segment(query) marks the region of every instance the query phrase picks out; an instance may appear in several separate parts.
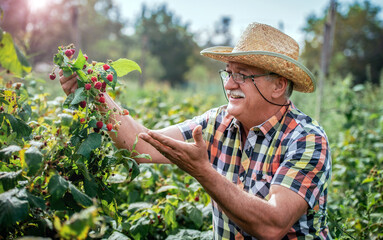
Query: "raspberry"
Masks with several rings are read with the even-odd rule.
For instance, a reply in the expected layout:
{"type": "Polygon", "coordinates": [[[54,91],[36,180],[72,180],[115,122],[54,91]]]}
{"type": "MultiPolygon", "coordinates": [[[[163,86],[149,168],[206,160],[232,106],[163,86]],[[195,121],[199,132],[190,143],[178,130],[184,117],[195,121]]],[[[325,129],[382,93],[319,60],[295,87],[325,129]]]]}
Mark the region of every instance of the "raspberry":
{"type": "Polygon", "coordinates": [[[78,104],[83,108],[87,107],[86,106],[86,101],[82,101],[78,104]]]}
{"type": "Polygon", "coordinates": [[[108,125],[107,123],[107,127],[106,125],[108,131],[111,131],[113,128],[113,126],[110,122],[108,125]]]}
{"type": "Polygon", "coordinates": [[[111,83],[113,80],[113,75],[112,74],[108,74],[106,78],[107,78],[107,81],[108,79],[111,83]]]}
{"type": "Polygon", "coordinates": [[[123,115],[129,115],[129,111],[126,109],[123,110],[123,115]]]}
{"type": "Polygon", "coordinates": [[[56,74],[54,73],[53,73],[49,75],[50,79],[53,80],[56,78],[56,74]]]}
{"type": "Polygon", "coordinates": [[[75,49],[70,49],[72,54],[73,56],[75,52],[75,49]]]}
{"type": "Polygon", "coordinates": [[[86,69],[87,65],[86,64],[83,66],[83,70],[86,69]]]}
{"type": "Polygon", "coordinates": [[[100,82],[96,82],[94,87],[97,89],[100,89],[102,85],[102,83],[100,82]]]}
{"type": "Polygon", "coordinates": [[[104,123],[102,121],[98,121],[96,124],[97,128],[100,129],[103,127],[104,123]]]}
{"type": "Polygon", "coordinates": [[[67,49],[65,52],[65,54],[68,58],[72,56],[73,54],[71,50],[72,49],[67,49]]]}
{"type": "Polygon", "coordinates": [[[105,103],[105,97],[101,96],[103,97],[100,97],[98,101],[101,103],[105,103]]]}
{"type": "Polygon", "coordinates": [[[86,120],[84,119],[86,118],[81,118],[80,121],[81,124],[84,124],[86,120]]]}
{"type": "Polygon", "coordinates": [[[96,76],[92,76],[91,79],[91,80],[94,84],[97,80],[97,77],[96,76]]]}
{"type": "Polygon", "coordinates": [[[197,195],[194,200],[197,202],[199,201],[199,196],[197,195]]]}
{"type": "Polygon", "coordinates": [[[86,61],[88,60],[88,56],[86,54],[82,55],[85,57],[86,61]]]}
{"type": "Polygon", "coordinates": [[[92,74],[93,72],[93,70],[92,69],[88,69],[87,72],[88,74],[92,74]]]}
{"type": "Polygon", "coordinates": [[[85,88],[86,90],[90,90],[92,86],[90,83],[86,83],[88,84],[85,84],[85,88]]]}
{"type": "Polygon", "coordinates": [[[111,68],[110,67],[108,64],[104,64],[103,67],[104,70],[106,71],[111,68]]]}

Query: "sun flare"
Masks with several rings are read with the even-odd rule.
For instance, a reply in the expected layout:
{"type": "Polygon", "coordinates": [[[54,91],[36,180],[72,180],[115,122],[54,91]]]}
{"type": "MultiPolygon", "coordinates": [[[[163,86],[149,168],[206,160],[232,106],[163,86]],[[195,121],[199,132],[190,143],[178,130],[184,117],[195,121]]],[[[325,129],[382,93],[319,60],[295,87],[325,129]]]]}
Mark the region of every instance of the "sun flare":
{"type": "Polygon", "coordinates": [[[46,7],[49,5],[50,0],[28,0],[28,4],[30,9],[32,12],[44,9],[46,7]]]}

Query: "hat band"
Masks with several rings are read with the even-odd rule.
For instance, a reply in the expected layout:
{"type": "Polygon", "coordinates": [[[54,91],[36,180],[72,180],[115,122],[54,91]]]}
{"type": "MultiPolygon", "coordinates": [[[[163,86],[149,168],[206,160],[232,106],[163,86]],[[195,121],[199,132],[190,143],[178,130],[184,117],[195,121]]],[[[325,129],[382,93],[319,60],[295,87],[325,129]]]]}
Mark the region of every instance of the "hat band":
{"type": "MultiPolygon", "coordinates": [[[[308,74],[310,78],[314,81],[315,79],[314,75],[312,74],[310,70],[309,70],[302,64],[296,60],[292,58],[282,54],[274,52],[264,51],[255,51],[237,52],[233,52],[227,53],[229,52],[223,53],[225,52],[218,52],[216,53],[212,52],[204,51],[201,53],[207,53],[215,55],[224,55],[233,56],[252,55],[266,55],[274,57],[282,58],[284,60],[291,62],[300,68],[307,74],[308,74]]],[[[210,49],[205,49],[208,50],[210,49]]]]}

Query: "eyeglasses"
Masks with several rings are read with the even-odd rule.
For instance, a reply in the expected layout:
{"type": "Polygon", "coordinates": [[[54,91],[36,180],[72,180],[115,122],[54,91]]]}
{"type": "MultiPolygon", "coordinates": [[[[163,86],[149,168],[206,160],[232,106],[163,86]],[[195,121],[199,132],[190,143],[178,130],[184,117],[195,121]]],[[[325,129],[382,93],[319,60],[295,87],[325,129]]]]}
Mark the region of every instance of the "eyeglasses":
{"type": "Polygon", "coordinates": [[[239,73],[230,73],[225,70],[220,70],[219,73],[222,81],[225,83],[231,78],[229,77],[233,77],[234,82],[239,83],[237,84],[242,84],[246,81],[245,80],[249,78],[254,82],[254,78],[270,75],[275,74],[273,73],[268,73],[255,75],[251,75],[247,76],[239,73]]]}

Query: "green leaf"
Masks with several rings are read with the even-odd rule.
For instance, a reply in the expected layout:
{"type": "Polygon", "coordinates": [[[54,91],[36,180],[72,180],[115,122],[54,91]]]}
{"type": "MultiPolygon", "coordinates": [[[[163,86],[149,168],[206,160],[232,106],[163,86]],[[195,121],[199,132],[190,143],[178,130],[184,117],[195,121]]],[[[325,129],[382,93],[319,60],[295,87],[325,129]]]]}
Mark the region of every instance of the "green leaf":
{"type": "Polygon", "coordinates": [[[82,101],[86,100],[87,97],[85,93],[84,92],[84,88],[80,88],[76,89],[76,90],[74,94],[74,97],[71,103],[71,105],[77,104],[81,102],[82,101]]]}
{"type": "Polygon", "coordinates": [[[59,175],[55,175],[53,176],[52,176],[48,184],[48,190],[52,197],[58,199],[63,197],[69,186],[69,183],[63,178],[59,175]]]}
{"type": "Polygon", "coordinates": [[[140,172],[139,166],[135,160],[133,159],[131,159],[132,164],[133,162],[132,169],[131,180],[135,179],[139,174],[140,172]]]}
{"type": "Polygon", "coordinates": [[[82,69],[86,62],[86,58],[83,55],[81,50],[80,48],[78,56],[74,64],[73,65],[74,68],[78,69],[82,69]]]}
{"type": "Polygon", "coordinates": [[[93,206],[72,215],[71,218],[64,223],[59,232],[60,236],[64,239],[86,239],[88,234],[89,230],[94,226],[97,219],[97,208],[93,206]]]}
{"type": "Polygon", "coordinates": [[[19,146],[15,145],[11,145],[7,147],[0,150],[0,159],[2,159],[9,158],[12,154],[20,151],[22,149],[19,146]]]}
{"type": "Polygon", "coordinates": [[[22,53],[19,48],[15,45],[14,45],[18,59],[22,66],[27,67],[31,68],[30,67],[30,65],[27,59],[22,53]]]}
{"type": "Polygon", "coordinates": [[[16,187],[17,183],[17,179],[18,181],[21,177],[22,170],[20,170],[16,172],[0,172],[0,181],[2,184],[4,190],[6,191],[15,187],[16,187]]]}
{"type": "Polygon", "coordinates": [[[195,207],[191,207],[191,208],[187,210],[187,212],[189,215],[190,220],[195,224],[197,228],[200,228],[202,226],[203,222],[203,215],[201,210],[195,207]]]}
{"type": "Polygon", "coordinates": [[[18,53],[19,50],[16,50],[12,37],[9,33],[4,33],[2,39],[0,43],[0,65],[1,65],[6,69],[17,75],[23,76],[31,71],[31,68],[28,63],[27,67],[24,62],[25,58],[26,57],[20,57],[17,55],[22,55],[20,52],[18,53]],[[22,59],[21,63],[20,59],[22,59]]]}
{"type": "Polygon", "coordinates": [[[107,240],[129,240],[130,238],[119,232],[115,231],[114,231],[112,235],[111,234],[107,240]]]}
{"type": "Polygon", "coordinates": [[[56,65],[61,66],[64,60],[64,58],[62,54],[58,53],[54,56],[54,59],[53,60],[56,65]]]}
{"type": "Polygon", "coordinates": [[[31,207],[42,208],[40,209],[44,210],[46,209],[45,200],[40,197],[36,196],[35,196],[32,194],[28,192],[26,192],[27,194],[29,204],[31,207]]]}
{"type": "Polygon", "coordinates": [[[101,135],[97,133],[92,133],[87,136],[87,137],[81,144],[77,152],[79,154],[89,159],[91,151],[101,146],[101,135]]]}
{"type": "Polygon", "coordinates": [[[178,187],[171,185],[167,186],[163,186],[158,189],[156,193],[160,193],[168,191],[174,189],[178,189],[178,187]]]}
{"type": "Polygon", "coordinates": [[[82,82],[86,82],[87,80],[87,78],[85,74],[82,70],[76,70],[77,75],[81,80],[82,82]]]}
{"type": "Polygon", "coordinates": [[[83,206],[87,207],[93,205],[92,199],[90,197],[83,193],[79,190],[72,184],[69,184],[69,189],[77,203],[78,203],[83,206]]]}
{"type": "Polygon", "coordinates": [[[12,225],[18,221],[21,221],[27,218],[29,210],[29,205],[28,203],[25,189],[21,190],[15,188],[1,194],[0,195],[0,226],[8,226],[12,225]]]}
{"type": "Polygon", "coordinates": [[[151,203],[147,202],[135,202],[137,203],[133,203],[129,205],[128,210],[128,211],[133,212],[138,211],[136,210],[150,209],[153,205],[151,203]]]}
{"type": "Polygon", "coordinates": [[[75,95],[73,94],[75,93],[70,93],[67,97],[63,104],[64,109],[65,108],[69,108],[71,104],[71,103],[73,100],[75,95]]]}
{"type": "Polygon", "coordinates": [[[62,113],[58,115],[61,119],[61,125],[64,126],[70,126],[72,122],[73,118],[73,115],[65,113],[62,113]]]}
{"type": "Polygon", "coordinates": [[[142,217],[136,221],[131,227],[130,230],[133,235],[134,235],[134,239],[141,239],[141,238],[145,239],[145,238],[149,232],[150,220],[148,217],[142,217]]]}
{"type": "Polygon", "coordinates": [[[32,130],[23,120],[16,118],[12,115],[8,114],[6,114],[6,117],[9,121],[11,125],[13,131],[17,133],[17,137],[22,138],[27,137],[31,134],[32,130]]]}
{"type": "Polygon", "coordinates": [[[167,203],[165,206],[165,212],[164,217],[165,223],[171,227],[171,229],[172,229],[176,228],[177,224],[176,220],[176,216],[174,208],[171,204],[167,203]]]}
{"type": "Polygon", "coordinates": [[[92,197],[92,198],[97,196],[98,185],[92,175],[91,177],[90,175],[90,179],[85,178],[84,181],[84,188],[85,192],[88,196],[92,197]]]}
{"type": "Polygon", "coordinates": [[[36,147],[30,147],[25,153],[25,161],[28,166],[28,170],[27,175],[30,176],[31,176],[37,173],[37,172],[40,167],[43,160],[43,156],[40,152],[36,147]]]}
{"type": "Polygon", "coordinates": [[[142,72],[141,69],[137,63],[131,60],[123,58],[122,58],[115,61],[110,64],[115,70],[118,77],[121,77],[135,70],[139,71],[140,73],[142,72]]]}

